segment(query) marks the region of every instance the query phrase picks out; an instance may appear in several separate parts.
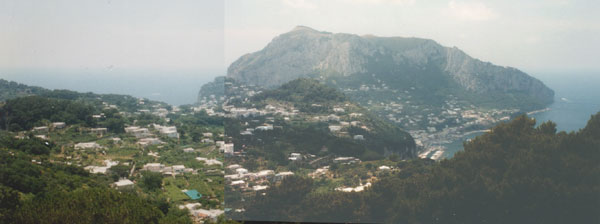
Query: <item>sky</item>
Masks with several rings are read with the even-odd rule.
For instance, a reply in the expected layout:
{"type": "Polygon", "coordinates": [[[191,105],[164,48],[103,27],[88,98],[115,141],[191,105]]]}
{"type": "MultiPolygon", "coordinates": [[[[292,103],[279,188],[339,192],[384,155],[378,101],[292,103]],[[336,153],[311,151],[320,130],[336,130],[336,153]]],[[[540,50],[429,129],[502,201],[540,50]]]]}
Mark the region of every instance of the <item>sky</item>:
{"type": "MultiPolygon", "coordinates": [[[[227,67],[241,56],[262,49],[276,36],[289,31],[298,25],[308,26],[321,31],[388,36],[417,37],[432,39],[445,46],[456,46],[476,58],[499,65],[515,67],[531,74],[566,74],[572,72],[590,72],[595,74],[599,72],[600,29],[600,0],[485,0],[226,0],[130,0],[126,1],[106,0],[57,0],[45,1],[23,0],[0,0],[0,78],[23,82],[49,88],[75,88],[73,83],[54,80],[53,84],[38,77],[52,78],[56,74],[70,74],[64,78],[106,76],[105,84],[117,77],[152,77],[156,80],[169,80],[160,91],[153,90],[150,81],[141,96],[162,94],[180,85],[199,86],[182,94],[189,95],[217,75],[225,75],[227,67]]],[[[75,90],[100,91],[107,88],[99,86],[94,89],[92,83],[75,90]]],[[[128,85],[140,85],[132,78],[120,88],[127,89],[128,85]]]]}
{"type": "Polygon", "coordinates": [[[0,0],[0,68],[6,70],[10,69],[91,70],[105,69],[110,70],[152,70],[175,71],[224,70],[223,32],[224,24],[224,5],[222,0],[185,0],[169,1],[147,0],[56,0],[46,1],[24,0],[0,0]]]}
{"type": "Polygon", "coordinates": [[[303,25],[322,31],[348,33],[363,35],[415,37],[432,39],[445,46],[456,46],[475,58],[499,65],[515,67],[528,72],[541,73],[594,72],[600,71],[599,55],[600,47],[600,0],[488,0],[484,1],[470,0],[333,0],[225,0],[225,64],[229,64],[244,54],[260,50],[277,35],[290,31],[297,25],[303,25]]]}

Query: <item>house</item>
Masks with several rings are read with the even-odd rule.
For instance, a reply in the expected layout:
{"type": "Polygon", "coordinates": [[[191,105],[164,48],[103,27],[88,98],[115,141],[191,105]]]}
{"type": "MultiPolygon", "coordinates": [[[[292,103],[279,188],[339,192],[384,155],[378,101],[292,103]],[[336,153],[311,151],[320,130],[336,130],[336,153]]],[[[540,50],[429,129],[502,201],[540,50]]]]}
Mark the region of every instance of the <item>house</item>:
{"type": "Polygon", "coordinates": [[[185,166],[183,165],[175,165],[173,166],[172,167],[173,173],[177,175],[177,174],[181,174],[185,172],[185,166]]]}
{"type": "Polygon", "coordinates": [[[273,126],[271,125],[264,125],[262,126],[258,126],[254,129],[264,131],[270,130],[273,130],[273,126]]]}
{"type": "Polygon", "coordinates": [[[215,222],[217,221],[217,217],[223,214],[225,210],[213,209],[208,210],[204,209],[198,209],[196,210],[190,210],[191,213],[195,216],[199,218],[205,219],[209,219],[213,222],[215,222]]]}
{"type": "Polygon", "coordinates": [[[203,133],[203,137],[213,137],[213,133],[207,132],[208,133],[203,133]]]}
{"type": "Polygon", "coordinates": [[[201,195],[197,190],[193,189],[192,190],[188,190],[184,192],[191,200],[197,200],[201,198],[202,197],[202,193],[201,195]]]}
{"type": "Polygon", "coordinates": [[[339,113],[344,113],[345,111],[345,109],[343,108],[338,107],[334,107],[333,110],[334,112],[339,113]]]}
{"type": "Polygon", "coordinates": [[[144,139],[140,139],[137,143],[138,144],[145,147],[146,146],[159,144],[163,144],[164,142],[157,138],[142,138],[144,139]]]}
{"type": "Polygon", "coordinates": [[[336,157],[333,162],[335,163],[348,164],[360,162],[360,160],[354,157],[336,157]]]}
{"type": "Polygon", "coordinates": [[[378,170],[385,171],[389,171],[391,168],[388,166],[383,165],[379,167],[378,166],[378,170]]]}
{"type": "Polygon", "coordinates": [[[127,179],[120,179],[120,180],[114,183],[113,184],[113,185],[116,189],[121,190],[133,189],[134,185],[134,184],[131,180],[127,179]]]}
{"type": "Polygon", "coordinates": [[[353,138],[355,140],[364,140],[364,136],[362,135],[354,135],[353,138]]]}
{"type": "Polygon", "coordinates": [[[212,165],[221,165],[222,167],[223,163],[222,162],[215,159],[209,159],[201,157],[197,157],[196,160],[200,161],[204,161],[205,164],[209,166],[212,165]]]}
{"type": "Polygon", "coordinates": [[[238,180],[243,178],[244,176],[245,175],[237,174],[232,174],[230,175],[224,175],[224,178],[227,180],[238,180]]]}
{"type": "Polygon", "coordinates": [[[154,125],[159,131],[159,133],[166,136],[170,138],[179,138],[179,135],[177,131],[176,126],[166,126],[154,125]]]}
{"type": "Polygon", "coordinates": [[[362,116],[362,113],[351,113],[350,115],[349,113],[350,117],[354,118],[362,116]]]}
{"type": "Polygon", "coordinates": [[[104,160],[104,166],[90,166],[84,167],[84,170],[86,170],[94,174],[106,174],[106,173],[111,167],[119,164],[119,161],[104,160]]]}
{"type": "Polygon", "coordinates": [[[130,126],[132,127],[127,127],[125,128],[125,132],[133,135],[137,138],[142,138],[151,136],[151,134],[147,128],[142,128],[135,126],[130,126]]]}
{"type": "Polygon", "coordinates": [[[66,127],[66,123],[64,122],[53,122],[52,125],[53,128],[56,129],[61,129],[66,127]]]}
{"type": "Polygon", "coordinates": [[[193,148],[185,148],[184,147],[183,152],[187,153],[191,153],[195,151],[193,148]]]}
{"type": "Polygon", "coordinates": [[[248,173],[248,170],[244,168],[238,168],[234,171],[236,171],[236,173],[240,174],[244,174],[248,173]]]}
{"type": "Polygon", "coordinates": [[[291,153],[289,157],[287,158],[292,161],[297,161],[302,160],[302,155],[299,153],[291,153]]]}
{"type": "Polygon", "coordinates": [[[33,130],[35,132],[48,132],[49,129],[48,126],[41,126],[39,127],[34,127],[33,130]]]}
{"type": "Polygon", "coordinates": [[[148,163],[143,166],[143,170],[147,170],[153,172],[161,172],[164,168],[165,166],[159,163],[148,163]]]}
{"type": "Polygon", "coordinates": [[[269,187],[266,185],[256,185],[252,187],[254,191],[258,191],[265,190],[269,187]]]}
{"type": "Polygon", "coordinates": [[[203,143],[213,143],[215,142],[211,139],[207,138],[203,139],[200,141],[203,143]]]}
{"type": "Polygon", "coordinates": [[[78,143],[74,145],[74,148],[77,149],[93,149],[104,148],[95,142],[87,142],[85,143],[78,143]]]}
{"type": "Polygon", "coordinates": [[[329,130],[332,132],[336,132],[340,131],[342,127],[338,125],[329,125],[329,130]]]}
{"type": "Polygon", "coordinates": [[[268,179],[274,176],[274,174],[275,174],[273,170],[263,170],[256,173],[256,178],[264,179],[268,179]]]}
{"type": "Polygon", "coordinates": [[[100,134],[98,135],[106,134],[107,132],[107,128],[91,128],[90,131],[93,134],[100,134]]]}
{"type": "Polygon", "coordinates": [[[234,151],[234,144],[232,143],[226,143],[228,144],[224,144],[223,149],[223,153],[224,151],[225,155],[233,155],[234,151]]]}
{"type": "Polygon", "coordinates": [[[292,172],[286,171],[288,172],[281,172],[276,174],[275,177],[274,181],[280,181],[284,179],[285,177],[290,176],[295,174],[292,172]]]}
{"type": "Polygon", "coordinates": [[[334,114],[331,114],[327,117],[328,121],[340,121],[340,117],[334,114]]]}
{"type": "Polygon", "coordinates": [[[232,181],[230,185],[235,186],[236,186],[240,187],[245,185],[245,181],[243,180],[235,180],[237,181],[232,181]]]}
{"type": "Polygon", "coordinates": [[[227,165],[227,169],[232,170],[230,171],[235,171],[237,169],[242,167],[238,164],[233,164],[228,166],[227,165]]]}

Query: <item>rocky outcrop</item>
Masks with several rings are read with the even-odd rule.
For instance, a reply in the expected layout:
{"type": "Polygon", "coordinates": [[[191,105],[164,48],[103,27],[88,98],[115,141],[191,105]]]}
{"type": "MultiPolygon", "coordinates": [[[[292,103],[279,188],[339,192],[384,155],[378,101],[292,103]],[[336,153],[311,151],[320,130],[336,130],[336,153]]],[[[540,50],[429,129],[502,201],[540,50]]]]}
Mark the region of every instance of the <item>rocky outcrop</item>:
{"type": "Polygon", "coordinates": [[[383,73],[394,78],[410,81],[416,83],[436,83],[424,87],[432,89],[452,87],[456,86],[472,94],[512,94],[518,97],[523,96],[534,100],[541,104],[547,104],[553,101],[554,92],[538,80],[515,68],[498,66],[472,58],[457,48],[449,48],[441,45],[432,40],[416,38],[361,36],[350,34],[322,32],[306,27],[300,26],[287,33],[282,34],[275,38],[262,50],[251,54],[246,54],[229,66],[228,71],[228,76],[242,82],[269,87],[277,86],[294,79],[306,76],[351,76],[361,74],[370,74],[377,75],[383,73]],[[451,79],[452,84],[442,85],[430,79],[438,79],[444,82],[451,79]],[[412,79],[406,79],[409,75],[412,79]],[[428,79],[424,81],[419,79],[428,79]]]}

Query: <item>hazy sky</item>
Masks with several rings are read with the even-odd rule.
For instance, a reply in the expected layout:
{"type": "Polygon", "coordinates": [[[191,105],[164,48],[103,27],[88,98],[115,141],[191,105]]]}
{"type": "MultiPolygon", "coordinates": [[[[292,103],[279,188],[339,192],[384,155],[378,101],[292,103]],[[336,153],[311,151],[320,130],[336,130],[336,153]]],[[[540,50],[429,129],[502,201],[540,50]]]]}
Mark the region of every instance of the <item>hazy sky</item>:
{"type": "Polygon", "coordinates": [[[188,70],[224,69],[223,52],[224,3],[220,0],[179,0],[175,1],[135,0],[59,0],[43,1],[21,0],[0,0],[0,68],[7,69],[99,69],[97,68],[148,70],[154,69],[169,70],[188,70]]]}
{"type": "Polygon", "coordinates": [[[295,25],[305,25],[322,31],[389,36],[419,37],[432,39],[445,46],[456,46],[474,57],[500,65],[511,66],[530,72],[589,70],[600,71],[599,55],[600,49],[600,0],[489,0],[485,1],[469,0],[291,0],[225,0],[225,63],[229,64],[245,53],[260,50],[276,35],[292,30],[295,25]]]}
{"type": "Polygon", "coordinates": [[[517,67],[526,71],[583,70],[600,71],[599,55],[600,45],[600,0],[491,0],[487,1],[467,0],[224,0],[155,1],[151,0],[62,0],[42,1],[20,0],[0,0],[0,69],[96,69],[100,68],[117,69],[212,70],[224,71],[228,65],[242,55],[262,49],[274,37],[290,30],[297,25],[305,25],[323,31],[390,36],[420,37],[433,39],[446,46],[457,46],[476,58],[502,65],[517,67]]]}

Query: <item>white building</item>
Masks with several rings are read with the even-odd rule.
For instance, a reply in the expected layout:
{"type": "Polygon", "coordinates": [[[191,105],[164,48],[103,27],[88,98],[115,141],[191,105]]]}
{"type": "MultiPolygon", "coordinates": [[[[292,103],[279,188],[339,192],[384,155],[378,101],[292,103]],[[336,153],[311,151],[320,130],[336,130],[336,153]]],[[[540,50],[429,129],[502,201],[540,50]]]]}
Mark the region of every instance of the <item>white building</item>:
{"type": "Polygon", "coordinates": [[[143,166],[143,169],[146,170],[153,172],[162,172],[165,166],[159,163],[148,163],[143,166]]]}
{"type": "Polygon", "coordinates": [[[140,139],[137,143],[138,144],[145,147],[146,146],[152,145],[163,144],[164,142],[157,138],[142,138],[144,139],[140,139]]]}
{"type": "Polygon", "coordinates": [[[273,180],[277,181],[280,181],[284,179],[285,177],[290,176],[295,174],[292,172],[286,171],[288,172],[282,172],[278,173],[275,175],[275,179],[273,180]]]}
{"type": "Polygon", "coordinates": [[[297,161],[302,160],[302,155],[299,153],[291,153],[288,159],[292,161],[297,161]]]}
{"type": "Polygon", "coordinates": [[[48,132],[49,128],[46,126],[41,126],[39,127],[34,127],[33,130],[35,132],[48,132]]]}
{"type": "Polygon", "coordinates": [[[329,129],[331,132],[336,132],[340,131],[342,127],[338,125],[331,125],[330,124],[329,129]]]}
{"type": "Polygon", "coordinates": [[[238,168],[234,171],[239,174],[244,174],[248,173],[248,170],[244,168],[238,168]]]}
{"type": "Polygon", "coordinates": [[[134,184],[131,180],[127,179],[120,179],[120,180],[114,183],[113,185],[116,189],[120,190],[133,189],[134,185],[134,184]]]}
{"type": "Polygon", "coordinates": [[[228,143],[223,145],[223,152],[227,155],[233,155],[234,151],[234,144],[232,143],[228,143]]]}
{"type": "Polygon", "coordinates": [[[66,127],[66,123],[64,122],[53,122],[52,125],[53,128],[57,129],[61,129],[66,127]]]}
{"type": "Polygon", "coordinates": [[[104,148],[95,142],[87,142],[85,143],[79,143],[75,144],[74,148],[77,149],[93,149],[104,148]]]}
{"type": "Polygon", "coordinates": [[[354,135],[353,138],[355,140],[364,140],[364,136],[362,135],[354,135]]]}
{"type": "Polygon", "coordinates": [[[223,163],[222,162],[215,159],[210,159],[202,157],[196,157],[196,160],[201,161],[203,161],[205,164],[210,166],[211,165],[221,165],[222,167],[223,163]]]}

